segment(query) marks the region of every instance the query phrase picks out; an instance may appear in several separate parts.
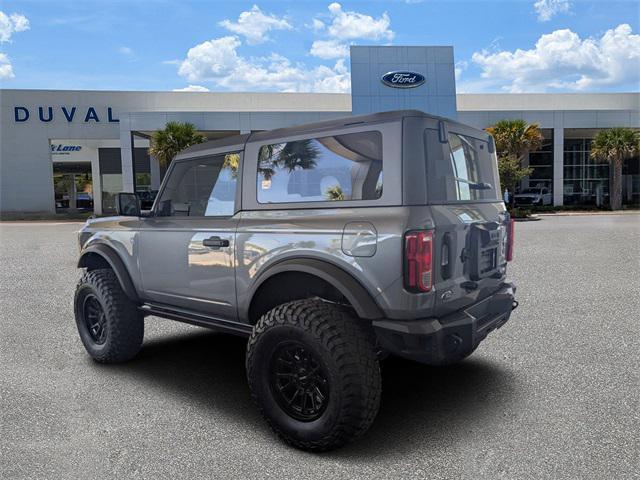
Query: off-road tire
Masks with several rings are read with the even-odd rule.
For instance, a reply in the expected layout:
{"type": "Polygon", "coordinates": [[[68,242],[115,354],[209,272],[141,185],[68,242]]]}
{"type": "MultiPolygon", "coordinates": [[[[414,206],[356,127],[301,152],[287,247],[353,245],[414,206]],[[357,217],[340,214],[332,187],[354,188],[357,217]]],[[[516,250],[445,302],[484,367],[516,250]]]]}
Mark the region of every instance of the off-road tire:
{"type": "Polygon", "coordinates": [[[343,307],[317,299],[309,299],[290,302],[277,306],[259,319],[249,340],[246,363],[248,380],[252,396],[260,411],[271,427],[283,440],[295,447],[310,451],[325,451],[337,448],[364,434],[374,421],[379,408],[381,392],[381,381],[380,370],[374,346],[375,342],[373,330],[365,321],[355,318],[343,307]],[[274,354],[282,343],[299,342],[320,359],[328,378],[329,393],[326,408],[316,420],[302,421],[291,416],[278,403],[271,378],[270,365],[274,354]]]}
{"type": "Polygon", "coordinates": [[[139,351],[142,344],[144,332],[144,319],[136,304],[125,295],[114,272],[109,269],[98,269],[85,272],[77,284],[74,300],[74,308],[76,323],[81,340],[89,355],[96,361],[102,363],[118,363],[126,361],[134,357],[139,351]],[[85,305],[89,298],[96,299],[104,314],[104,341],[98,342],[94,339],[85,320],[85,305]]]}

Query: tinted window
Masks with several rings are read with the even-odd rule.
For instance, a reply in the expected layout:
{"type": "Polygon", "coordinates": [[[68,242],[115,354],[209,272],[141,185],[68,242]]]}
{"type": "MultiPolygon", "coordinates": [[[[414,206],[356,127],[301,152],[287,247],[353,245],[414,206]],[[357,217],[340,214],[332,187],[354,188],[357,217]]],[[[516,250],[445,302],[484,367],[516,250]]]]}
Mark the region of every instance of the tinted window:
{"type": "Polygon", "coordinates": [[[239,157],[239,153],[230,153],[184,162],[178,162],[172,170],[159,202],[157,216],[231,216],[234,212],[234,204],[239,157]]]}
{"type": "Polygon", "coordinates": [[[437,131],[425,130],[425,136],[427,151],[427,176],[429,197],[431,202],[451,201],[499,200],[499,182],[495,154],[489,153],[488,142],[471,137],[449,132],[447,144],[439,143],[437,131]],[[444,159],[439,155],[440,150],[444,152],[444,159]]]}
{"type": "Polygon", "coordinates": [[[259,153],[257,179],[257,198],[259,203],[313,202],[348,200],[372,200],[380,198],[382,194],[382,137],[380,132],[363,132],[301,140],[261,146],[259,153]]]}

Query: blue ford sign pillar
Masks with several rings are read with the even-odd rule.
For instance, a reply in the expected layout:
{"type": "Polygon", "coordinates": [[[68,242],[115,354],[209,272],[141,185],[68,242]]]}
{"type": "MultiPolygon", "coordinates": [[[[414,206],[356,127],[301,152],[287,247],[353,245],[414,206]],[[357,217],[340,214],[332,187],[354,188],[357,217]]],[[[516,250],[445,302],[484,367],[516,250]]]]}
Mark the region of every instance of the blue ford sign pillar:
{"type": "Polygon", "coordinates": [[[457,114],[456,109],[455,66],[452,46],[351,46],[351,80],[352,110],[353,114],[362,114],[401,109],[417,109],[433,114],[456,119],[457,114]]]}

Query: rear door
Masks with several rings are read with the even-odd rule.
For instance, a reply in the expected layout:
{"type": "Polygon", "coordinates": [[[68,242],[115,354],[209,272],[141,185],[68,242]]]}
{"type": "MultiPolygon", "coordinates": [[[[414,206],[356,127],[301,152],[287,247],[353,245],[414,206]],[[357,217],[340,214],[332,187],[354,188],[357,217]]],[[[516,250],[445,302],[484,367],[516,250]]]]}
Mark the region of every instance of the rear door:
{"type": "Polygon", "coordinates": [[[236,306],[234,243],[238,217],[236,213],[236,197],[238,168],[241,157],[241,152],[228,152],[193,159],[176,161],[172,166],[155,207],[154,216],[144,219],[140,237],[141,241],[139,260],[145,299],[152,302],[201,311],[221,318],[233,320],[237,317],[236,306]]]}
{"type": "Polygon", "coordinates": [[[500,197],[500,189],[496,158],[489,143],[489,135],[458,124],[452,124],[436,130],[427,130],[425,134],[427,157],[428,197],[435,226],[434,253],[436,304],[437,315],[445,315],[487,297],[500,288],[506,269],[505,249],[506,241],[505,207],[500,197]]]}

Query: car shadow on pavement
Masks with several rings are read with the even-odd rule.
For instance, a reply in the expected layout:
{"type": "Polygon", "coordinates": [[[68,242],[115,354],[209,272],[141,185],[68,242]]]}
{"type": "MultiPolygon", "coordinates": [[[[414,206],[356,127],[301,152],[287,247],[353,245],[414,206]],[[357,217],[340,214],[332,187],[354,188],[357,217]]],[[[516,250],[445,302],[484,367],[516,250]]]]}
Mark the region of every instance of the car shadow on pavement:
{"type": "Polygon", "coordinates": [[[502,364],[483,358],[481,352],[476,352],[473,356],[456,365],[444,367],[432,367],[395,357],[391,357],[382,363],[382,376],[383,384],[381,406],[378,416],[368,433],[356,442],[329,454],[335,459],[363,461],[369,459],[386,457],[395,461],[402,455],[417,451],[425,458],[439,455],[444,447],[453,448],[458,441],[465,440],[481,428],[495,428],[514,402],[517,392],[515,375],[502,364]]]}
{"type": "MultiPolygon", "coordinates": [[[[497,421],[513,400],[516,386],[513,373],[500,364],[484,359],[478,353],[455,367],[430,367],[392,357],[382,363],[383,389],[381,409],[371,429],[363,438],[339,450],[324,454],[342,461],[372,459],[412,452],[420,448],[427,457],[431,446],[438,449],[468,435],[473,424],[484,424],[497,421]]],[[[184,396],[186,403],[197,403],[196,408],[210,408],[214,414],[223,410],[227,419],[246,425],[247,429],[268,431],[251,400],[245,374],[245,359],[246,339],[207,331],[195,330],[191,333],[158,339],[145,343],[138,357],[131,362],[115,367],[119,373],[135,377],[135,381],[150,382],[155,388],[171,390],[171,394],[184,396]]]]}

